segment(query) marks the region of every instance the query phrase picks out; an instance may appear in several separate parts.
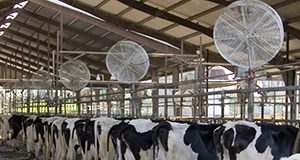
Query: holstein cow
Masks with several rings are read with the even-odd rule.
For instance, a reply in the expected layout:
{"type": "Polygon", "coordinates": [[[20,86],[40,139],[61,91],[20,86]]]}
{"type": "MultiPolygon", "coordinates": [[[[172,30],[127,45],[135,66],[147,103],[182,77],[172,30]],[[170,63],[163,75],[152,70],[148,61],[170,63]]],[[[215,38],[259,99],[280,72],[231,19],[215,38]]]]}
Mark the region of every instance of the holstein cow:
{"type": "Polygon", "coordinates": [[[19,115],[12,115],[9,119],[8,121],[9,125],[9,138],[10,140],[15,139],[17,138],[18,134],[23,132],[24,130],[24,125],[25,121],[28,117],[27,116],[19,115]]]}
{"type": "Polygon", "coordinates": [[[62,132],[62,125],[66,118],[59,118],[55,120],[54,120],[51,126],[51,131],[52,143],[51,143],[52,145],[50,146],[51,148],[52,159],[57,160],[64,159],[66,155],[64,153],[65,148],[62,147],[66,146],[64,144],[62,132]]]}
{"type": "Polygon", "coordinates": [[[35,144],[34,140],[35,134],[36,130],[35,132],[34,121],[36,120],[37,116],[30,116],[24,121],[23,125],[22,129],[23,127],[24,134],[23,134],[26,138],[26,145],[27,153],[30,155],[28,156],[32,158],[38,155],[38,153],[35,153],[35,144]]]}
{"type": "Polygon", "coordinates": [[[109,137],[111,137],[114,146],[117,153],[118,157],[119,160],[125,160],[123,159],[130,160],[146,160],[150,159],[152,160],[154,156],[153,153],[153,149],[152,130],[158,123],[150,120],[142,119],[136,119],[132,120],[128,121],[130,122],[125,122],[123,121],[117,125],[113,126],[109,132],[108,138],[109,137]]]}
{"type": "Polygon", "coordinates": [[[12,116],[13,115],[4,114],[6,115],[1,115],[0,118],[0,139],[3,140],[8,140],[9,138],[9,125],[8,121],[12,116]]]}
{"type": "Polygon", "coordinates": [[[86,143],[88,138],[87,137],[86,127],[87,125],[90,121],[89,119],[83,119],[75,122],[75,125],[73,129],[72,136],[73,141],[75,144],[77,139],[78,143],[79,144],[74,146],[76,151],[80,148],[81,150],[81,154],[83,159],[87,158],[86,157],[86,154],[85,149],[87,144],[86,143]]]}
{"type": "Polygon", "coordinates": [[[52,129],[51,130],[53,122],[56,120],[62,119],[62,117],[53,117],[45,118],[44,117],[40,119],[42,120],[42,124],[40,123],[36,123],[37,128],[43,128],[44,130],[44,142],[42,141],[43,139],[39,139],[37,143],[41,144],[43,147],[43,151],[44,159],[49,159],[51,154],[51,150],[54,144],[53,143],[53,138],[51,133],[52,129]]]}
{"type": "Polygon", "coordinates": [[[79,123],[83,122],[85,123],[87,121],[80,119],[82,118],[71,118],[65,120],[62,125],[62,130],[63,138],[65,142],[65,146],[62,148],[66,148],[67,149],[63,151],[63,154],[66,154],[66,159],[69,160],[75,160],[77,155],[78,150],[80,147],[80,142],[79,142],[75,128],[76,123],[78,126],[79,124],[79,123]]]}
{"type": "Polygon", "coordinates": [[[168,159],[166,160],[182,159],[193,160],[191,159],[204,160],[218,160],[213,139],[213,131],[220,125],[214,125],[190,123],[174,122],[167,121],[163,121],[153,129],[153,136],[155,147],[155,157],[158,159],[168,159]]]}
{"type": "Polygon", "coordinates": [[[243,121],[237,121],[235,122],[229,122],[218,128],[214,132],[214,138],[219,158],[222,160],[254,160],[252,159],[261,160],[284,160],[297,158],[300,159],[300,155],[294,155],[289,158],[284,158],[292,155],[294,148],[297,148],[294,153],[299,153],[299,140],[296,139],[299,129],[292,126],[284,125],[262,124],[256,124],[251,122],[243,121]]]}
{"type": "Polygon", "coordinates": [[[120,120],[112,118],[104,117],[100,117],[102,118],[96,118],[95,121],[94,131],[95,133],[95,141],[97,141],[93,144],[97,144],[95,154],[98,154],[98,158],[104,160],[113,160],[117,159],[116,153],[112,142],[109,137],[109,132],[113,126],[114,126],[122,122],[122,120],[120,120]]]}

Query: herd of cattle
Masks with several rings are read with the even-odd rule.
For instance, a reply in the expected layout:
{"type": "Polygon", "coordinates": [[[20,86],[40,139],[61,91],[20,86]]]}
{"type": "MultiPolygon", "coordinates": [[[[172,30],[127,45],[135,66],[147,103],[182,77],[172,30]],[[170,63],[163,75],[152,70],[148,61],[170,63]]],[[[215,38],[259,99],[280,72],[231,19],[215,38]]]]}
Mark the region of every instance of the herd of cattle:
{"type": "Polygon", "coordinates": [[[43,159],[66,160],[82,159],[87,160],[175,160],[262,160],[299,160],[300,144],[300,133],[298,128],[286,125],[261,124],[244,121],[231,122],[224,124],[203,124],[179,121],[137,119],[117,119],[104,117],[87,119],[81,118],[51,117],[28,116],[18,115],[0,115],[0,135],[3,141],[11,141],[19,137],[26,143],[27,152],[32,159],[42,155],[43,159]]]}

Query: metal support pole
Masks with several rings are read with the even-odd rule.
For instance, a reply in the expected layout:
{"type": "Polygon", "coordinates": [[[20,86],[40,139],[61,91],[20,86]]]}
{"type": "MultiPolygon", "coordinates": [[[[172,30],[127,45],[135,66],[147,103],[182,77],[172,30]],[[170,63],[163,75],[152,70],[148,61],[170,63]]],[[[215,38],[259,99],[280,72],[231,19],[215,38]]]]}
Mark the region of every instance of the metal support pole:
{"type": "Polygon", "coordinates": [[[225,92],[226,91],[222,90],[221,99],[220,98],[221,104],[221,117],[223,120],[225,113],[224,115],[225,107],[225,92]]]}
{"type": "Polygon", "coordinates": [[[80,91],[76,91],[75,94],[76,92],[76,98],[77,110],[79,116],[81,113],[81,102],[80,95],[80,91]]]}
{"type": "MultiPolygon", "coordinates": [[[[164,117],[167,118],[168,118],[168,98],[166,98],[168,97],[164,98],[164,117]]],[[[165,59],[165,66],[164,70],[165,74],[165,83],[166,85],[168,83],[167,80],[167,73],[168,75],[167,71],[168,72],[167,68],[168,64],[167,62],[168,60],[166,56],[165,59]]],[[[167,86],[165,85],[164,92],[165,95],[167,95],[167,86]]]]}
{"type": "MultiPolygon", "coordinates": [[[[153,118],[158,118],[159,116],[159,99],[155,97],[156,98],[152,98],[152,105],[153,103],[152,114],[153,118]]],[[[151,76],[152,82],[157,82],[157,84],[159,80],[158,73],[154,70],[151,71],[151,76]]],[[[152,96],[158,96],[159,94],[159,88],[157,87],[155,88],[153,88],[152,92],[152,96]]]]}
{"type": "MultiPolygon", "coordinates": [[[[59,54],[58,54],[60,46],[60,31],[57,31],[57,42],[56,51],[54,53],[54,58],[53,60],[55,68],[54,70],[55,70],[54,74],[55,84],[54,82],[55,86],[54,84],[55,88],[55,114],[59,113],[58,112],[58,90],[57,86],[58,87],[57,83],[58,81],[57,82],[58,79],[56,75],[57,75],[58,68],[59,54]]],[[[60,108],[59,111],[60,113],[60,108]]]]}
{"type": "MultiPolygon", "coordinates": [[[[285,104],[286,104],[285,107],[285,119],[288,120],[288,115],[289,117],[288,111],[288,107],[290,106],[288,101],[289,99],[290,92],[288,91],[286,91],[285,104]]],[[[290,33],[286,32],[286,63],[289,63],[289,34],[290,33]]],[[[290,83],[290,81],[289,72],[286,72],[286,85],[287,87],[290,83]]],[[[292,120],[292,116],[290,117],[292,120]]],[[[291,114],[292,115],[292,111],[291,114]]]]}
{"type": "Polygon", "coordinates": [[[248,102],[248,117],[247,117],[249,121],[253,121],[254,119],[254,96],[255,84],[253,76],[254,78],[254,72],[251,70],[249,70],[248,73],[247,86],[248,102]]]}
{"type": "Polygon", "coordinates": [[[273,94],[274,92],[273,97],[274,102],[273,107],[273,111],[274,109],[273,114],[273,119],[276,120],[276,93],[274,90],[273,94]]]}
{"type": "MultiPolygon", "coordinates": [[[[174,67],[172,70],[172,82],[175,84],[179,82],[179,69],[178,67],[174,67]]],[[[173,100],[173,106],[174,104],[173,108],[174,112],[174,116],[179,116],[180,112],[180,107],[177,106],[177,102],[176,104],[174,97],[173,100]]],[[[178,85],[174,85],[173,95],[174,95],[176,90],[178,90],[178,85]]]]}
{"type": "Polygon", "coordinates": [[[264,119],[264,105],[265,107],[264,102],[265,97],[264,96],[266,95],[262,94],[261,95],[261,105],[260,103],[261,109],[261,119],[264,119]]]}
{"type": "Polygon", "coordinates": [[[30,108],[31,104],[30,106],[31,100],[31,96],[30,89],[28,89],[27,92],[27,101],[26,99],[27,107],[27,114],[30,114],[30,108]]]}
{"type": "Polygon", "coordinates": [[[124,101],[125,97],[125,88],[123,87],[121,87],[122,91],[121,89],[121,97],[119,98],[121,98],[120,102],[121,116],[122,117],[124,117],[125,109],[125,99],[124,101]]]}
{"type": "MultiPolygon", "coordinates": [[[[208,96],[209,95],[205,96],[205,107],[206,105],[205,110],[205,116],[207,119],[208,115],[208,106],[209,108],[208,100],[208,96]]],[[[209,79],[207,78],[205,80],[206,90],[204,91],[209,92],[209,79]]],[[[206,62],[209,62],[209,51],[210,50],[206,49],[206,62]]],[[[206,65],[206,77],[210,77],[209,76],[209,67],[210,66],[206,65]]]]}
{"type": "Polygon", "coordinates": [[[111,104],[112,94],[111,96],[112,90],[111,85],[108,85],[107,92],[108,95],[106,96],[107,100],[107,108],[108,106],[107,111],[107,116],[110,117],[111,117],[111,113],[112,103],[111,104]]]}

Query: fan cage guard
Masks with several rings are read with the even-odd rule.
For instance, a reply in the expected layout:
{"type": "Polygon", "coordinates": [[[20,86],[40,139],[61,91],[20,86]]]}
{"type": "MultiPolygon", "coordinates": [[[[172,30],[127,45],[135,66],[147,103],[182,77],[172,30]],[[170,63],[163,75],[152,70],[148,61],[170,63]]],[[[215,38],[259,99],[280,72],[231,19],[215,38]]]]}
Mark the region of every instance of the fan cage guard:
{"type": "Polygon", "coordinates": [[[61,65],[59,71],[59,76],[62,83],[65,87],[74,91],[83,89],[89,82],[90,80],[90,72],[88,68],[85,64],[78,60],[70,60],[61,65]]]}
{"type": "Polygon", "coordinates": [[[219,51],[223,58],[233,64],[243,68],[252,69],[263,65],[271,60],[279,51],[283,43],[284,33],[282,21],[280,17],[274,9],[265,3],[257,0],[241,0],[233,3],[223,10],[217,20],[214,29],[214,42],[217,49],[219,51]]]}
{"type": "Polygon", "coordinates": [[[33,75],[31,79],[31,83],[33,88],[40,89],[47,89],[51,88],[52,84],[52,78],[53,76],[46,71],[42,70],[40,70],[36,72],[37,73],[33,75]]]}
{"type": "Polygon", "coordinates": [[[112,78],[116,79],[121,82],[126,83],[132,83],[141,80],[146,74],[148,70],[150,64],[149,63],[149,58],[147,53],[144,49],[143,47],[136,43],[131,41],[119,41],[119,42],[112,46],[108,52],[107,56],[106,57],[106,64],[108,71],[112,74],[112,78]]]}

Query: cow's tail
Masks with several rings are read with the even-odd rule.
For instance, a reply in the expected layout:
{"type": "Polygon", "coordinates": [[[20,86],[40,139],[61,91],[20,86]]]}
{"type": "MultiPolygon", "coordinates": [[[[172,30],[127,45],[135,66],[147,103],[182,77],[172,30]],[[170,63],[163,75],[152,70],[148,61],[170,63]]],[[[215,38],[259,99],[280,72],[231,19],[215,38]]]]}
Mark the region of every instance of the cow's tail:
{"type": "Polygon", "coordinates": [[[153,149],[153,160],[156,160],[154,159],[158,156],[155,154],[158,154],[159,149],[158,136],[158,132],[160,127],[160,123],[159,125],[154,127],[152,130],[152,135],[153,149]],[[157,151],[156,153],[156,149],[157,147],[157,151]]]}
{"type": "Polygon", "coordinates": [[[168,139],[165,137],[168,135],[162,135],[161,132],[162,130],[166,130],[165,131],[164,133],[168,134],[171,129],[172,131],[172,129],[171,125],[167,122],[165,121],[163,121],[158,124],[160,125],[155,126],[152,131],[153,150],[153,159],[154,159],[158,156],[159,150],[159,140],[157,139],[160,139],[162,145],[165,151],[168,151],[168,139]]]}
{"type": "Polygon", "coordinates": [[[293,153],[295,154],[296,153],[300,153],[300,129],[299,129],[296,137],[293,149],[293,153]]]}

